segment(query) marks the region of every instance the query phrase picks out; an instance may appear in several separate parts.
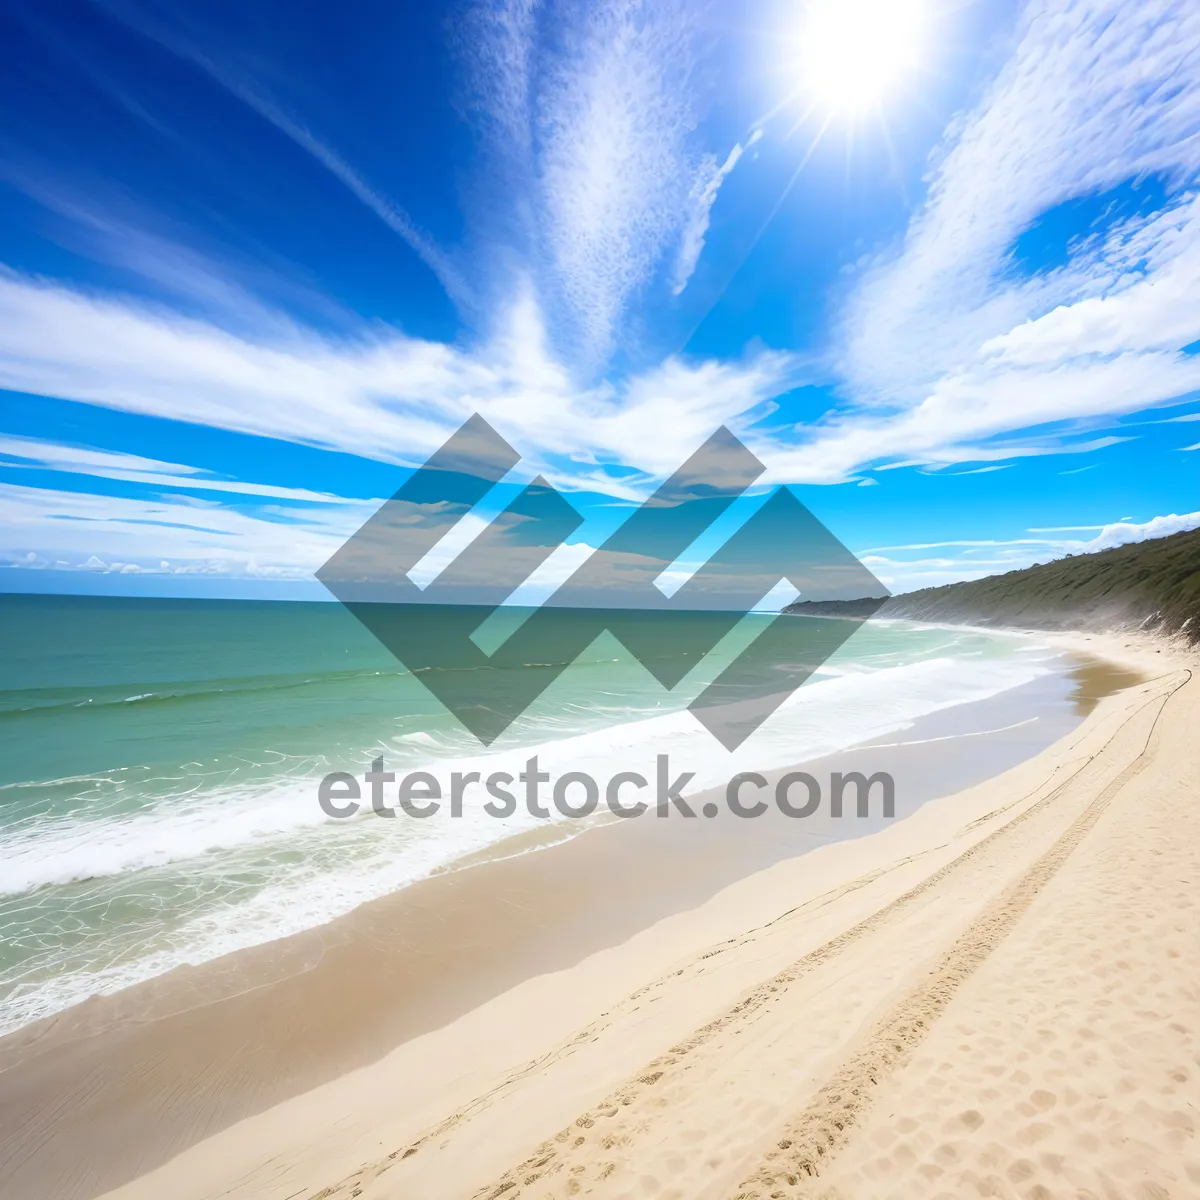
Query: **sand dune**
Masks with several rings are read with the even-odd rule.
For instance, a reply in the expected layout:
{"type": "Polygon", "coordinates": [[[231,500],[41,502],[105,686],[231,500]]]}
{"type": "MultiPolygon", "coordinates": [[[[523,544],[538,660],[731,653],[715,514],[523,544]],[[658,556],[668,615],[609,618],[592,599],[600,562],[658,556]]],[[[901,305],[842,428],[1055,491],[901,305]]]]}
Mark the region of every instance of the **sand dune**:
{"type": "Polygon", "coordinates": [[[1200,685],[1189,653],[1124,639],[1108,649],[1147,666],[1150,681],[1105,700],[1076,732],[1036,758],[979,787],[928,804],[910,818],[866,839],[826,847],[738,882],[701,908],[669,919],[569,969],[532,979],[371,1065],[240,1122],[111,1194],[129,1200],[226,1196],[273,1198],[636,1197],[678,1198],[964,1196],[1152,1198],[1200,1196],[1200,986],[1197,982],[1200,882],[1200,685]]]}

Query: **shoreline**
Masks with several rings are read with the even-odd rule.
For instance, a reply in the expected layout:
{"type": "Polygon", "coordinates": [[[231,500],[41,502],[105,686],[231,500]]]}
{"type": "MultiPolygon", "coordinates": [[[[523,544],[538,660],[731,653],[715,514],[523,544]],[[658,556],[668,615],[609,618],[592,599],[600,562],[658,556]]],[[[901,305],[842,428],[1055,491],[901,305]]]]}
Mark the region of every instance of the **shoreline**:
{"type": "MultiPolygon", "coordinates": [[[[462,820],[454,820],[453,801],[431,820],[332,819],[318,809],[320,774],[338,765],[358,776],[382,752],[389,772],[431,771],[445,798],[453,789],[453,771],[521,774],[533,752],[554,785],[568,772],[585,771],[603,792],[616,767],[639,772],[651,786],[639,794],[623,782],[621,799],[656,799],[656,754],[667,750],[671,773],[696,771],[685,792],[726,784],[733,772],[786,766],[868,740],[930,712],[999,693],[1048,669],[1064,670],[1056,651],[1003,636],[914,628],[865,632],[844,671],[833,667],[787,703],[789,711],[731,756],[686,712],[647,698],[603,653],[566,689],[564,713],[543,712],[508,746],[486,751],[443,728],[453,716],[409,713],[404,688],[388,675],[306,679],[299,689],[256,691],[242,722],[223,711],[221,688],[200,687],[194,730],[180,733],[177,702],[93,707],[87,686],[71,694],[64,743],[84,746],[84,755],[47,773],[64,777],[38,785],[28,770],[8,771],[5,779],[26,780],[4,793],[4,861],[10,868],[7,927],[17,936],[0,969],[0,1034],[167,972],[310,930],[479,852],[522,829],[538,828],[531,840],[555,841],[588,823],[525,813],[525,787],[514,779],[517,812],[509,819],[492,819],[478,808],[487,797],[482,783],[469,786],[462,820]],[[382,737],[370,714],[394,704],[402,711],[387,719],[394,737],[382,737]],[[127,758],[145,766],[85,771],[88,757],[96,768],[127,758]],[[288,751],[298,755],[278,768],[271,760],[288,751]],[[366,712],[365,727],[346,732],[366,712]]],[[[59,720],[33,719],[34,744],[46,744],[59,720]]],[[[130,676],[108,699],[145,693],[149,684],[130,676]]],[[[262,682],[260,664],[249,664],[249,677],[262,682]]],[[[549,805],[554,787],[542,784],[543,803],[549,805]]]]}
{"type": "MultiPolygon", "coordinates": [[[[274,1077],[244,1089],[242,1112],[227,1104],[224,1114],[191,1110],[172,1126],[155,1107],[153,1080],[86,1103],[56,1136],[76,1130],[75,1195],[95,1195],[106,1171],[93,1176],[91,1186],[78,1174],[93,1152],[111,1154],[113,1138],[133,1120],[148,1123],[154,1135],[131,1149],[149,1177],[116,1168],[131,1181],[119,1194],[140,1195],[141,1182],[176,1168],[151,1161],[182,1152],[179,1164],[201,1150],[205,1139],[236,1140],[252,1126],[273,1126],[282,1111],[340,1086],[351,1076],[378,1072],[406,1048],[447,1037],[447,1031],[541,980],[588,973],[594,960],[623,955],[665,925],[692,925],[692,941],[712,934],[711,909],[720,897],[825,854],[847,865],[876,854],[878,841],[904,829],[931,807],[996,784],[994,769],[986,780],[944,788],[939,799],[917,799],[904,821],[864,829],[852,842],[806,833],[807,846],[743,847],[731,854],[711,835],[697,839],[649,904],[626,904],[623,915],[601,905],[616,879],[631,887],[629,858],[663,875],[665,840],[636,846],[632,829],[600,825],[538,854],[485,858],[478,866],[439,874],[317,930],[244,953],[258,958],[250,978],[245,964],[223,962],[172,973],[157,980],[78,1007],[50,1033],[20,1031],[0,1042],[0,1060],[28,1111],[32,1091],[59,1101],[92,1053],[91,1070],[133,1057],[126,1070],[137,1076],[137,1060],[169,1064],[176,1084],[181,1063],[169,1047],[186,1049],[197,1081],[207,1091],[216,1079],[204,1045],[231,1040],[230,1027],[250,1031],[265,1011],[287,1029],[294,1059],[300,1044],[307,1069],[277,1062],[274,1077]],[[415,962],[423,982],[438,981],[401,1021],[384,1021],[349,1054],[344,1039],[330,1038],[328,1020],[367,1023],[411,982],[415,962]],[[451,951],[431,955],[428,943],[399,975],[386,969],[397,926],[443,922],[429,942],[442,941],[451,951]],[[537,906],[553,896],[558,928],[548,932],[537,906]],[[345,1002],[347,984],[353,989],[354,1003],[345,1002]],[[493,910],[485,919],[487,887],[493,910]],[[158,1154],[144,1143],[158,1138],[158,1154]]],[[[22,1175],[46,1192],[46,1171],[14,1145],[8,1148],[22,1175]]],[[[1155,664],[1143,648],[1127,656],[1105,642],[1105,660],[1143,671],[1155,664]]],[[[1061,749],[1063,736],[1035,755],[999,766],[1002,779],[1061,749]]],[[[938,752],[972,734],[960,732],[913,739],[908,748],[942,738],[938,752]]],[[[166,1188],[169,1195],[208,1195],[204,1188],[187,1190],[185,1175],[166,1188]]],[[[876,739],[893,760],[903,744],[876,739]]],[[[255,1184],[246,1195],[289,1195],[255,1184]]],[[[1068,742],[1094,721],[1090,716],[1064,736],[1068,742]]],[[[860,765],[871,744],[846,752],[860,765]]],[[[1063,647],[1096,655],[1096,644],[1063,647]]],[[[430,1077],[428,1100],[433,1107],[438,1080],[430,1077]]],[[[956,713],[990,704],[986,701],[946,711],[956,713]]],[[[50,1174],[61,1177],[67,1165],[56,1163],[50,1174]]]]}
{"type": "MultiPolygon", "coordinates": [[[[19,1024],[6,1024],[0,1031],[0,1070],[6,1061],[12,1037],[27,1038],[31,1029],[44,1027],[47,1021],[71,1020],[70,1014],[84,1008],[107,1004],[112,997],[134,992],[178,970],[207,972],[216,963],[253,953],[282,940],[304,936],[340,920],[351,912],[432,878],[494,860],[549,848],[615,819],[607,812],[605,803],[600,803],[596,812],[586,819],[568,820],[552,810],[547,820],[529,822],[519,800],[514,822],[515,831],[505,832],[506,820],[483,822],[494,826],[495,834],[476,849],[462,849],[452,858],[411,877],[383,892],[370,893],[352,906],[317,916],[308,924],[286,923],[291,927],[285,932],[271,930],[264,938],[239,944],[235,937],[233,945],[214,949],[206,954],[201,947],[202,957],[156,968],[156,973],[124,979],[115,986],[110,982],[102,982],[103,989],[90,995],[77,993],[43,1014],[26,1016],[19,1024]]],[[[776,749],[773,766],[767,768],[754,756],[744,756],[737,767],[729,766],[728,772],[747,769],[764,770],[774,779],[783,772],[804,764],[834,762],[862,747],[871,747],[882,740],[890,744],[908,727],[917,732],[904,735],[904,740],[920,739],[924,730],[933,740],[948,730],[955,735],[962,733],[951,713],[971,714],[980,704],[984,713],[995,711],[995,715],[984,719],[968,736],[980,736],[981,744],[994,740],[1019,746],[1022,754],[1033,753],[1030,747],[1049,744],[1063,728],[1060,722],[1048,730],[1036,729],[1031,743],[1021,732],[1009,738],[1005,725],[1020,723],[1012,720],[1013,715],[1028,717],[1023,707],[1025,696],[1032,695],[1034,708],[1040,721],[1050,716],[1054,698],[1043,696],[1049,676],[1074,676],[1078,669],[1063,657],[1045,678],[1028,685],[1010,686],[979,701],[959,698],[951,705],[901,720],[890,732],[850,740],[845,747],[825,753],[814,751],[815,756],[796,760],[780,757],[776,749]]],[[[1004,753],[994,758],[990,745],[980,745],[980,752],[988,756],[981,768],[970,767],[965,774],[949,774],[947,783],[931,791],[928,781],[922,778],[916,788],[918,801],[940,791],[953,790],[1003,769],[1016,759],[1004,753]]],[[[687,802],[695,808],[708,800],[716,801],[723,810],[729,807],[726,796],[715,781],[706,786],[687,785],[687,802]]],[[[655,784],[653,758],[646,765],[634,764],[651,776],[648,793],[634,792],[627,788],[620,799],[648,800],[650,812],[645,815],[653,819],[655,784]]],[[[674,742],[661,746],[666,752],[671,777],[689,773],[686,769],[696,765],[687,756],[679,757],[674,742]]],[[[430,822],[413,820],[400,813],[402,820],[391,824],[414,824],[430,827],[444,822],[447,812],[443,811],[430,822]]],[[[448,809],[449,782],[443,771],[439,776],[444,811],[448,809]]],[[[515,751],[509,753],[511,771],[518,771],[522,753],[515,751]]],[[[1089,686],[1086,682],[1073,684],[1073,693],[1082,694],[1089,686]]],[[[361,795],[364,814],[370,822],[368,796],[361,795]]],[[[810,831],[816,822],[809,817],[800,828],[810,831]]],[[[510,791],[523,793],[523,785],[512,785],[510,791]]],[[[419,771],[431,771],[437,768],[421,764],[419,771]]],[[[1044,649],[1050,644],[1042,638],[1038,649],[1044,649]]],[[[701,776],[713,774],[700,765],[701,776]]],[[[548,805],[547,789],[543,789],[543,803],[548,805]]]]}

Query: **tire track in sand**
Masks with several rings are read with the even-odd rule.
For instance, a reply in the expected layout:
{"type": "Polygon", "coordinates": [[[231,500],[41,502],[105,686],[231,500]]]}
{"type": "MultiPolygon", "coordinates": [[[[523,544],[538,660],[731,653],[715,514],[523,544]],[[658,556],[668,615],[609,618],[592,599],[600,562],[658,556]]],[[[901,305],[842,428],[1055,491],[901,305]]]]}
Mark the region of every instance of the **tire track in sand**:
{"type": "MultiPolygon", "coordinates": [[[[977,863],[1013,835],[1020,827],[1047,809],[1104,751],[1121,730],[1164,695],[1158,691],[1125,716],[1100,749],[1056,770],[1035,788],[966,826],[963,831],[1032,803],[898,897],[748,991],[737,1002],[673,1046],[509,1170],[472,1194],[476,1200],[518,1200],[524,1187],[559,1176],[580,1158],[591,1159],[596,1170],[589,1181],[578,1179],[579,1166],[570,1173],[574,1184],[605,1178],[614,1167],[601,1161],[600,1149],[629,1143],[645,1123],[637,1118],[644,1101],[690,1066],[689,1057],[749,1022],[768,1015],[771,1006],[794,985],[867,936],[886,928],[928,899],[927,892],[977,863]]],[[[357,1197],[378,1178],[432,1144],[443,1144],[456,1128],[496,1102],[526,1079],[595,1040],[623,1012],[639,1006],[652,992],[703,966],[707,959],[755,941],[765,930],[823,907],[928,853],[922,851],[815,897],[756,928],[704,950],[664,976],[640,988],[566,1042],[518,1068],[468,1104],[425,1129],[416,1139],[315,1193],[302,1189],[312,1200],[357,1197]]],[[[801,1181],[795,1166],[804,1153],[795,1139],[791,1145],[773,1150],[737,1195],[753,1198],[773,1193],[760,1190],[760,1175],[777,1178],[771,1189],[780,1196],[789,1175],[801,1181]],[[793,1150],[797,1153],[786,1160],[774,1160],[777,1150],[793,1150]]],[[[812,1104],[797,1121],[819,1136],[812,1104]]],[[[837,1137],[812,1152],[819,1162],[839,1143],[837,1137]]],[[[1164,680],[1161,676],[1142,685],[1148,689],[1164,680]]],[[[823,1087],[821,1096],[842,1095],[823,1087]]]]}
{"type": "MultiPolygon", "coordinates": [[[[500,1177],[473,1193],[473,1200],[517,1200],[524,1188],[569,1171],[568,1195],[608,1176],[616,1165],[603,1162],[601,1151],[629,1144],[645,1127],[644,1102],[689,1066],[688,1058],[717,1039],[735,1034],[739,1027],[759,1018],[795,984],[862,939],[894,923],[928,898],[927,893],[962,872],[975,867],[1026,823],[1045,811],[1111,744],[1118,735],[1151,706],[1164,703],[1186,680],[1154,693],[1128,713],[1099,749],[1087,756],[1056,784],[1052,778],[1006,807],[1009,811],[1048,787],[1044,795],[896,899],[751,989],[737,1002],[657,1058],[500,1177]],[[590,1159],[586,1174],[576,1163],[590,1159]]],[[[864,1069],[865,1086],[849,1073],[849,1061],[796,1121],[795,1135],[783,1133],[771,1155],[735,1195],[740,1197],[788,1196],[789,1179],[811,1178],[817,1163],[836,1145],[875,1085],[889,1070],[867,1061],[865,1048],[851,1062],[864,1069]],[[833,1095],[838,1097],[823,1124],[820,1118],[833,1095]],[[761,1187],[769,1175],[771,1188],[761,1187]]],[[[1010,908],[1009,888],[971,927],[988,923],[994,938],[961,978],[974,970],[1001,938],[1127,780],[1129,766],[1103,791],[1104,804],[1095,801],[1026,875],[1033,888],[1023,906],[992,928],[993,915],[1010,908]]],[[[879,1025],[870,1046],[896,1045],[888,1039],[905,1027],[915,1046],[923,1034],[922,1015],[914,1015],[910,1025],[895,1011],[879,1025]]],[[[950,987],[937,1012],[958,984],[938,975],[939,984],[950,987]]],[[[955,965],[961,970],[968,960],[955,957],[955,965]]],[[[403,1153],[416,1153],[418,1142],[403,1153]]],[[[1145,752],[1144,747],[1133,765],[1137,766],[1145,752]]],[[[706,957],[726,948],[708,950],[706,957]]]]}
{"type": "Polygon", "coordinates": [[[907,1061],[960,987],[994,951],[1127,784],[1146,766],[1159,719],[1171,697],[1192,678],[1191,673],[1162,698],[1141,751],[1098,795],[1052,846],[971,923],[924,979],[890,1010],[822,1087],[805,1110],[782,1127],[776,1147],[767,1152],[758,1168],[744,1181],[733,1200],[788,1200],[803,1194],[814,1177],[849,1140],[881,1083],[907,1061]]]}

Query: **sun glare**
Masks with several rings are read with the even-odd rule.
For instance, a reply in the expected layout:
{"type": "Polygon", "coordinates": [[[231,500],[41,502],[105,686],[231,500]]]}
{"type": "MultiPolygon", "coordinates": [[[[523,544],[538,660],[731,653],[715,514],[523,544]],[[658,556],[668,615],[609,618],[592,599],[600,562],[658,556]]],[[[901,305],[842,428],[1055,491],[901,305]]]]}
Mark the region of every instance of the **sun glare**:
{"type": "Polygon", "coordinates": [[[825,109],[829,115],[849,115],[876,108],[924,63],[930,14],[925,0],[811,0],[803,6],[792,40],[797,89],[811,104],[825,109]]]}

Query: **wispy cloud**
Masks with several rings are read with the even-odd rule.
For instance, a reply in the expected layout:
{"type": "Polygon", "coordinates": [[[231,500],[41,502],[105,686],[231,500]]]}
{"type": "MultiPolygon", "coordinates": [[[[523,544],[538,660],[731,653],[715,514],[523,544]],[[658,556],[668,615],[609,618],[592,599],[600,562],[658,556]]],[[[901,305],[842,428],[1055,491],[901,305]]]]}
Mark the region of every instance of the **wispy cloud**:
{"type": "Polygon", "coordinates": [[[694,183],[689,197],[691,212],[683,231],[672,275],[671,288],[673,295],[680,295],[686,287],[696,267],[703,249],[711,218],[711,211],[721,186],[737,164],[745,150],[756,143],[762,136],[761,129],[755,129],[744,146],[740,143],[736,144],[720,166],[715,157],[709,156],[694,183]]]}
{"type": "Polygon", "coordinates": [[[474,295],[455,260],[395,202],[372,186],[337,152],[318,137],[306,126],[293,118],[274,102],[260,93],[249,83],[218,68],[210,61],[198,55],[196,61],[246,103],[320,163],[389,228],[403,239],[436,276],[451,300],[468,309],[474,306],[474,295]]]}
{"type": "Polygon", "coordinates": [[[504,333],[479,349],[467,350],[385,332],[337,341],[295,325],[285,339],[255,339],[121,297],[95,296],[0,271],[0,386],[345,451],[387,462],[418,464],[473,412],[480,412],[552,478],[568,487],[586,486],[630,499],[645,494],[652,481],[670,473],[723,422],[741,428],[754,408],[791,386],[796,365],[789,355],[763,352],[739,362],[668,360],[621,382],[577,388],[566,370],[549,356],[536,305],[516,305],[504,333]],[[604,472],[602,463],[620,464],[643,473],[637,486],[604,472]]]}
{"type": "Polygon", "coordinates": [[[350,500],[328,493],[257,483],[243,479],[221,478],[195,467],[130,454],[62,444],[35,438],[0,435],[0,467],[12,469],[39,469],[108,479],[175,491],[206,491],[308,504],[351,505],[360,509],[383,502],[350,500]]]}
{"type": "Polygon", "coordinates": [[[554,31],[539,23],[537,6],[521,1],[479,9],[470,28],[479,41],[470,54],[481,74],[475,89],[493,151],[513,159],[505,180],[519,190],[510,203],[528,215],[529,257],[521,262],[545,310],[562,314],[550,331],[558,346],[585,374],[604,366],[635,300],[643,295],[671,254],[679,250],[669,286],[681,292],[703,247],[710,209],[721,183],[742,153],[739,145],[720,166],[697,138],[698,104],[693,83],[695,14],[684,3],[612,0],[572,9],[554,8],[554,31]]]}
{"type": "Polygon", "coordinates": [[[371,505],[274,509],[267,505],[253,511],[171,495],[135,498],[0,483],[0,526],[5,532],[0,564],[31,569],[88,570],[306,579],[371,512],[371,505]]]}
{"type": "Polygon", "coordinates": [[[68,249],[122,270],[161,297],[189,312],[201,312],[222,325],[277,336],[285,335],[294,328],[293,320],[281,306],[265,301],[260,293],[273,293],[298,307],[319,310],[324,316],[344,319],[349,316],[325,296],[266,266],[262,260],[251,263],[217,262],[197,248],[167,234],[163,217],[115,189],[92,180],[69,182],[11,159],[0,162],[0,178],[61,219],[53,226],[56,239],[68,249]]]}
{"type": "Polygon", "coordinates": [[[468,308],[474,300],[459,265],[420,227],[400,205],[367,182],[359,171],[300,119],[285,110],[247,70],[207,49],[178,14],[171,18],[160,11],[152,16],[145,9],[123,0],[100,0],[101,6],[114,17],[200,69],[319,162],[387,227],[403,239],[439,280],[450,299],[468,308]]]}
{"type": "MultiPolygon", "coordinates": [[[[376,457],[396,461],[407,441],[416,455],[444,441],[446,409],[427,414],[432,401],[470,392],[488,380],[489,371],[441,345],[398,338],[337,344],[297,330],[291,338],[270,341],[235,335],[206,322],[117,296],[98,296],[0,271],[0,386],[322,446],[365,451],[374,443],[376,457]]],[[[465,419],[467,400],[458,400],[465,419]]]]}
{"type": "MultiPolygon", "coordinates": [[[[928,200],[911,225],[899,255],[870,269],[846,317],[844,369],[860,394],[877,400],[916,399],[946,373],[969,367],[985,344],[1031,318],[1121,281],[1129,256],[1109,257],[1097,246],[1067,268],[1027,281],[1003,275],[1013,241],[1042,213],[1074,197],[1097,193],[1150,171],[1165,171],[1181,184],[1200,164],[1200,72],[1193,52],[1200,35],[1200,10],[1185,0],[1130,5],[1118,0],[1045,0],[1026,6],[1017,47],[977,110],[951,131],[942,159],[931,175],[928,200]]],[[[1156,238],[1161,255],[1174,258],[1163,227],[1156,238]]],[[[1138,234],[1137,222],[1117,242],[1138,234]]]]}
{"type": "Polygon", "coordinates": [[[716,193],[745,148],[737,144],[720,165],[696,134],[701,111],[694,81],[697,8],[683,0],[604,0],[578,7],[540,5],[534,0],[479,4],[458,23],[458,50],[470,74],[467,110],[478,123],[485,153],[504,192],[501,199],[490,189],[472,237],[474,256],[441,245],[393,198],[378,188],[303,116],[289,110],[248,65],[209,43],[187,20],[117,0],[101,0],[111,14],[200,69],[317,161],[414,250],[473,324],[491,333],[515,292],[531,284],[542,311],[555,314],[547,329],[559,357],[583,377],[596,377],[608,360],[632,307],[675,255],[664,289],[681,293],[701,254],[716,193]],[[499,269],[507,277],[501,284],[489,276],[499,269]]]}
{"type": "Polygon", "coordinates": [[[935,457],[938,450],[1050,422],[1133,412],[1200,390],[1200,359],[1181,350],[1200,337],[1200,297],[1193,286],[1200,266],[1200,202],[1193,189],[1200,167],[1200,62],[1193,51],[1200,39],[1200,8],[1184,0],[1129,5],[1121,0],[1046,0],[1026,6],[1015,51],[975,111],[953,126],[930,176],[928,194],[897,251],[868,265],[844,312],[836,364],[853,407],[814,431],[810,449],[795,458],[796,468],[811,474],[824,463],[826,479],[848,475],[863,463],[891,458],[935,457]],[[1015,240],[1045,212],[1063,203],[1130,184],[1150,172],[1160,175],[1169,197],[1162,211],[1123,219],[1069,244],[1066,264],[1031,274],[1013,259],[1015,240]]]}
{"type": "Polygon", "coordinates": [[[551,63],[538,97],[537,133],[543,149],[539,163],[545,239],[556,284],[576,321],[583,355],[594,361],[607,357],[626,303],[646,282],[676,230],[689,187],[686,141],[694,122],[684,85],[688,69],[688,32],[670,5],[599,5],[569,38],[567,53],[551,63]]]}

